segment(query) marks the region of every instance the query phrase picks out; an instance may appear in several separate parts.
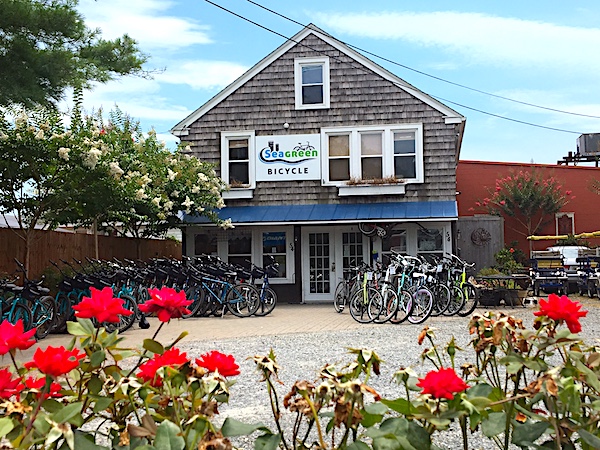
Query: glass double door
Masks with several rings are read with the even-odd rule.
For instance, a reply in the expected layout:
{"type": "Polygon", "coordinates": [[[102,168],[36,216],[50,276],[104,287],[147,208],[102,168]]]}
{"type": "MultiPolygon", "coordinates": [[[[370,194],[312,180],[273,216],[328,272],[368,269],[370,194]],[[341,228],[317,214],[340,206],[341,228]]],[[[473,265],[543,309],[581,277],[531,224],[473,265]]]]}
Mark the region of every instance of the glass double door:
{"type": "Polygon", "coordinates": [[[347,226],[345,227],[304,227],[302,234],[302,267],[303,301],[333,301],[334,292],[339,281],[343,279],[345,270],[358,265],[367,259],[369,252],[369,238],[365,236],[359,231],[357,226],[347,226]]]}

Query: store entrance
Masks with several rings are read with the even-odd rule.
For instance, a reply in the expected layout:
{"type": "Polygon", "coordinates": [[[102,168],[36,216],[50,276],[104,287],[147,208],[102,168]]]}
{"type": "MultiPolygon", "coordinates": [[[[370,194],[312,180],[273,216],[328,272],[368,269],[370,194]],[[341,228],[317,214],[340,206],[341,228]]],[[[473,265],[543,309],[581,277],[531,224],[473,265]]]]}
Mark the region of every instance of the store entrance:
{"type": "Polygon", "coordinates": [[[359,231],[357,226],[339,226],[335,227],[304,227],[302,231],[302,271],[303,301],[307,302],[314,301],[332,301],[337,283],[344,277],[344,271],[359,264],[367,259],[369,252],[369,238],[365,236],[359,231]]]}

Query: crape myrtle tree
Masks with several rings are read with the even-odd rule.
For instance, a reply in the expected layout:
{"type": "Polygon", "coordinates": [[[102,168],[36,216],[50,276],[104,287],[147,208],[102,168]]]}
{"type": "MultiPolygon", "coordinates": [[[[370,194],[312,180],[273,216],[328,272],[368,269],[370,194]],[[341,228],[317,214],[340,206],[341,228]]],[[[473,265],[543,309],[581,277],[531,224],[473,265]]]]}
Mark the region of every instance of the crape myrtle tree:
{"type": "Polygon", "coordinates": [[[115,119],[104,124],[100,113],[90,117],[74,118],[69,127],[64,126],[59,114],[53,110],[41,109],[34,112],[19,111],[13,119],[0,118],[0,177],[0,213],[5,219],[8,214],[15,214],[19,227],[13,230],[25,244],[24,262],[28,270],[29,254],[36,229],[54,229],[60,224],[71,224],[79,226],[101,223],[121,233],[136,237],[160,236],[168,228],[181,222],[180,212],[200,214],[225,228],[231,227],[231,222],[218,219],[215,210],[224,206],[221,195],[224,185],[216,175],[212,166],[195,158],[186,156],[180,151],[170,152],[152,130],[145,138],[136,123],[118,111],[111,116],[115,119]]]}
{"type": "Polygon", "coordinates": [[[88,88],[92,82],[105,82],[119,76],[133,74],[146,75],[141,66],[148,58],[139,51],[135,41],[126,35],[114,40],[103,40],[99,30],[88,29],[80,13],[76,9],[78,0],[0,0],[0,105],[19,104],[27,106],[55,104],[62,99],[66,88],[88,88]]]}
{"type": "Polygon", "coordinates": [[[481,200],[476,202],[476,206],[485,210],[489,213],[511,219],[508,223],[516,224],[511,227],[522,236],[531,236],[536,234],[547,224],[553,220],[555,215],[567,204],[571,191],[565,190],[559,181],[553,177],[548,177],[536,170],[521,170],[496,180],[495,187],[488,189],[488,196],[481,200]]]}
{"type": "Polygon", "coordinates": [[[183,213],[201,215],[224,228],[232,227],[230,220],[220,220],[215,211],[225,206],[221,194],[225,187],[221,179],[217,177],[213,165],[201,161],[184,153],[181,148],[171,152],[158,137],[153,129],[144,136],[138,123],[120,111],[116,110],[110,113],[109,119],[100,131],[102,140],[106,145],[115,150],[113,162],[109,164],[109,173],[117,179],[117,196],[99,200],[100,208],[92,208],[103,227],[110,229],[117,234],[139,238],[163,236],[168,229],[180,225],[183,213]]]}

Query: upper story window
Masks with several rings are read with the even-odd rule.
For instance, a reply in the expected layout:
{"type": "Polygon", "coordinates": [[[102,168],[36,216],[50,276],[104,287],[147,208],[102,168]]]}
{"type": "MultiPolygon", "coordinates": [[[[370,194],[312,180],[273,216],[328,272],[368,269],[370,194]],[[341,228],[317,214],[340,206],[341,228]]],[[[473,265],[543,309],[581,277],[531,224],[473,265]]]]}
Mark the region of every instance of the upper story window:
{"type": "Polygon", "coordinates": [[[332,128],[322,129],[322,149],[323,181],[325,185],[348,186],[354,186],[417,183],[424,181],[423,160],[422,125],[392,125],[379,127],[343,128],[332,128]]]}
{"type": "Polygon", "coordinates": [[[251,198],[252,190],[255,186],[254,161],[254,131],[244,131],[240,132],[221,132],[221,178],[228,184],[230,191],[224,193],[223,198],[251,198]]]}
{"type": "Polygon", "coordinates": [[[295,103],[296,109],[306,109],[329,108],[330,85],[329,80],[329,58],[303,58],[295,60],[295,103]]]}

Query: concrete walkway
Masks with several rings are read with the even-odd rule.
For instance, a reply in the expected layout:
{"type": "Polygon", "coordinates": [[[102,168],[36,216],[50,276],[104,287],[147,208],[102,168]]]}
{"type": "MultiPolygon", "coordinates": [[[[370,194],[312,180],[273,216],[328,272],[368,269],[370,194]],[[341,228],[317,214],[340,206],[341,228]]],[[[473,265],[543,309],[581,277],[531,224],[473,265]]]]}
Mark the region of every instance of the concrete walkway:
{"type": "MultiPolygon", "coordinates": [[[[331,303],[320,304],[278,304],[272,313],[264,317],[254,317],[242,318],[236,317],[229,313],[221,317],[194,318],[174,320],[163,325],[158,335],[157,340],[165,344],[173,342],[185,330],[189,333],[182,342],[219,340],[262,335],[277,335],[295,333],[308,333],[326,330],[330,331],[355,329],[359,327],[378,326],[374,324],[360,324],[354,321],[347,310],[340,314],[335,311],[331,303]]],[[[155,318],[149,318],[150,328],[145,330],[140,328],[137,322],[127,331],[121,334],[125,339],[123,346],[134,347],[142,344],[144,339],[152,338],[161,323],[155,318]]],[[[17,355],[18,359],[24,361],[30,360],[34,352],[39,347],[44,349],[48,346],[68,346],[73,336],[66,334],[51,334],[31,348],[17,355]]]]}

